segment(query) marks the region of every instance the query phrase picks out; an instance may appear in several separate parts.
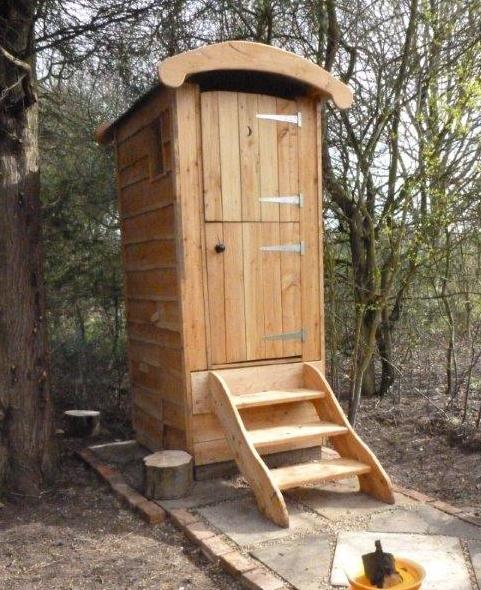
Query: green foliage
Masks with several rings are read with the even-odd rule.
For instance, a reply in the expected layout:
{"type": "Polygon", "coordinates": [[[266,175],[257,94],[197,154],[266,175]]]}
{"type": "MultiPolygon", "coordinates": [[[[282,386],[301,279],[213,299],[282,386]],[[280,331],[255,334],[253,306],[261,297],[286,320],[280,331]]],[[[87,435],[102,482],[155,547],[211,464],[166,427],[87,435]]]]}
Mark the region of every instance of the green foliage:
{"type": "MultiPolygon", "coordinates": [[[[142,0],[117,6],[107,0],[98,3],[88,0],[84,16],[72,17],[75,0],[54,7],[39,24],[42,53],[39,67],[47,85],[42,90],[42,176],[46,227],[47,271],[56,391],[69,403],[105,404],[122,398],[122,381],[125,371],[119,240],[111,154],[94,143],[93,132],[98,123],[116,116],[144,91],[155,74],[154,63],[164,56],[208,42],[237,38],[261,41],[292,50],[330,69],[354,88],[356,101],[346,115],[326,107],[324,138],[327,148],[323,158],[326,213],[326,312],[331,375],[343,373],[348,354],[355,356],[353,338],[360,316],[370,320],[377,336],[386,328],[407,360],[415,349],[421,357],[432,343],[441,349],[451,341],[454,323],[464,327],[454,336],[465,345],[481,346],[473,326],[481,307],[479,220],[481,216],[480,134],[481,68],[478,28],[480,0],[446,2],[410,1],[380,3],[263,1],[151,2],[142,0]],[[56,41],[55,28],[74,33],[84,26],[85,36],[56,41]],[[103,29],[89,28],[98,8],[103,29]]],[[[402,374],[402,361],[391,357],[387,361],[396,367],[396,375],[402,374]]],[[[477,387],[478,378],[473,374],[469,387],[477,387]]]]}
{"type": "Polygon", "coordinates": [[[84,79],[70,80],[69,84],[43,89],[42,100],[41,154],[42,188],[46,261],[46,274],[52,355],[54,392],[62,406],[76,405],[101,407],[116,402],[124,393],[122,389],[125,372],[125,340],[122,315],[122,272],[120,262],[120,239],[112,156],[111,151],[96,144],[94,137],[95,128],[106,118],[106,97],[96,93],[94,84],[90,88],[84,79]]]}

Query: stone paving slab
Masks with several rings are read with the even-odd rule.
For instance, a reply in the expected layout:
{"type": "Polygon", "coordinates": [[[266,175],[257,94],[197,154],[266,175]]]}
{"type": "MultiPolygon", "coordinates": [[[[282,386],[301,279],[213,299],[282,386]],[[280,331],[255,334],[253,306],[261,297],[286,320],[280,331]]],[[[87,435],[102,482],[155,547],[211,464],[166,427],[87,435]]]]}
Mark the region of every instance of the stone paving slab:
{"type": "Polygon", "coordinates": [[[422,586],[423,590],[471,590],[472,586],[459,539],[445,536],[429,536],[414,534],[354,532],[343,532],[338,534],[338,540],[335,552],[331,580],[332,586],[347,586],[347,579],[344,573],[344,568],[356,568],[356,564],[361,563],[361,555],[374,548],[375,539],[380,539],[383,545],[384,550],[420,563],[426,571],[426,579],[422,586]]]}
{"type": "Polygon", "coordinates": [[[263,563],[291,584],[298,590],[317,590],[321,581],[328,578],[331,561],[331,551],[328,537],[321,534],[317,535],[311,534],[304,537],[260,548],[250,552],[254,557],[263,563]]]}
{"type": "MultiPolygon", "coordinates": [[[[336,522],[341,521],[347,518],[367,516],[377,512],[392,510],[393,506],[375,499],[365,494],[355,491],[348,487],[337,487],[331,486],[320,486],[305,488],[300,488],[290,493],[291,497],[304,504],[317,513],[324,517],[336,522]]],[[[414,502],[402,494],[395,494],[397,505],[412,505],[414,502]]]]}
{"type": "Polygon", "coordinates": [[[371,531],[407,533],[419,533],[433,535],[445,535],[467,539],[481,539],[481,528],[450,515],[444,513],[428,505],[420,505],[411,509],[399,508],[389,512],[384,512],[373,516],[367,528],[371,531]]]}
{"type": "Polygon", "coordinates": [[[175,508],[195,508],[206,505],[225,501],[243,497],[251,493],[248,488],[236,487],[232,480],[214,479],[216,480],[195,481],[191,491],[187,497],[171,500],[158,500],[157,503],[167,510],[175,508]]]}
{"type": "Polygon", "coordinates": [[[268,541],[289,537],[299,532],[308,531],[319,527],[318,517],[308,512],[304,512],[295,506],[288,505],[290,520],[290,527],[286,529],[281,528],[263,516],[259,511],[253,495],[232,501],[228,501],[218,505],[201,508],[197,511],[215,527],[229,537],[236,543],[242,546],[256,545],[268,541]]]}
{"type": "Polygon", "coordinates": [[[469,551],[470,557],[474,571],[478,585],[481,589],[481,541],[468,541],[467,545],[469,551]]]}

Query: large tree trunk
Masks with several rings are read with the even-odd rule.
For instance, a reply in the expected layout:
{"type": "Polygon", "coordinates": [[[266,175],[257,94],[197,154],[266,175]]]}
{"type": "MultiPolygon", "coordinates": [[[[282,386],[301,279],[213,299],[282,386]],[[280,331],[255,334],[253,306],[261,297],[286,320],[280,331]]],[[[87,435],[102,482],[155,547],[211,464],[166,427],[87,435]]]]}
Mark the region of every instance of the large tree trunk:
{"type": "Polygon", "coordinates": [[[34,2],[8,0],[0,9],[0,89],[2,89],[0,107],[0,485],[6,484],[8,489],[24,494],[38,494],[53,474],[53,423],[46,338],[45,296],[43,278],[38,152],[38,110],[33,86],[32,47],[34,2]]]}

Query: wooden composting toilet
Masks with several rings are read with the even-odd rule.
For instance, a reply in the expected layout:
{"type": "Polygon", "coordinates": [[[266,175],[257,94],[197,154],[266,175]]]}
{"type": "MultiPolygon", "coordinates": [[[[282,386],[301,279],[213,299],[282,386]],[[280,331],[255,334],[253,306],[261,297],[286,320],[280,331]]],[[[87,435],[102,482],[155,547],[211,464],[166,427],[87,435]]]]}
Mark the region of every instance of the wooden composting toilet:
{"type": "Polygon", "coordinates": [[[199,48],[167,59],[159,64],[160,83],[113,123],[102,126],[97,135],[101,143],[114,143],[117,161],[134,429],[140,442],[151,449],[182,449],[193,455],[196,468],[234,459],[255,493],[260,509],[277,524],[288,527],[289,518],[281,490],[319,481],[359,476],[361,490],[389,503],[394,502],[390,481],[374,455],[352,430],[324,376],[323,273],[322,266],[321,100],[330,100],[339,108],[348,108],[353,98],[350,90],[323,69],[296,55],[270,46],[247,42],[232,41],[199,48]],[[327,438],[340,457],[268,469],[261,455],[320,446],[327,438]]]}

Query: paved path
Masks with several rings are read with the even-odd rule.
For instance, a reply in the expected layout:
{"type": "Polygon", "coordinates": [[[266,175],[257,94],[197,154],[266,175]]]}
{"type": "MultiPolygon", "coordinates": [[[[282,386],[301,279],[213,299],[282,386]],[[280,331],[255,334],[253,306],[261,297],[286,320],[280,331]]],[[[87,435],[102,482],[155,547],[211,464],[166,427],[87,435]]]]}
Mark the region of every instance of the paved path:
{"type": "MultiPolygon", "coordinates": [[[[290,529],[279,528],[260,514],[253,496],[241,478],[195,482],[192,493],[183,499],[158,503],[175,518],[176,512],[179,526],[191,522],[190,529],[185,529],[189,537],[198,541],[206,554],[227,555],[223,560],[232,572],[244,571],[244,585],[255,590],[276,590],[289,588],[299,590],[331,590],[347,587],[345,572],[359,567],[361,555],[374,549],[374,540],[382,539],[384,550],[421,562],[427,573],[422,590],[481,590],[481,526],[455,508],[416,492],[396,493],[396,506],[386,505],[359,492],[356,478],[349,480],[293,490],[286,494],[290,520],[290,529]]],[[[117,466],[132,486],[140,490],[142,474],[137,468],[139,459],[137,444],[133,443],[128,454],[123,447],[119,455],[123,460],[117,466]]],[[[106,444],[106,450],[97,449],[98,457],[109,450],[111,446],[106,444]]],[[[114,456],[103,456],[111,464],[117,463],[114,456]]]]}
{"type": "Polygon", "coordinates": [[[357,566],[361,554],[374,548],[374,540],[380,538],[386,551],[419,561],[426,568],[427,576],[422,590],[479,590],[475,580],[481,581],[481,528],[427,504],[397,493],[395,506],[386,505],[358,492],[356,480],[300,489],[286,495],[291,523],[290,529],[281,529],[262,516],[257,509],[254,498],[240,480],[214,480],[207,482],[197,482],[191,495],[183,500],[161,503],[166,509],[185,507],[197,514],[228,540],[269,568],[274,574],[297,590],[323,590],[347,587],[347,580],[344,571],[357,566]]]}

